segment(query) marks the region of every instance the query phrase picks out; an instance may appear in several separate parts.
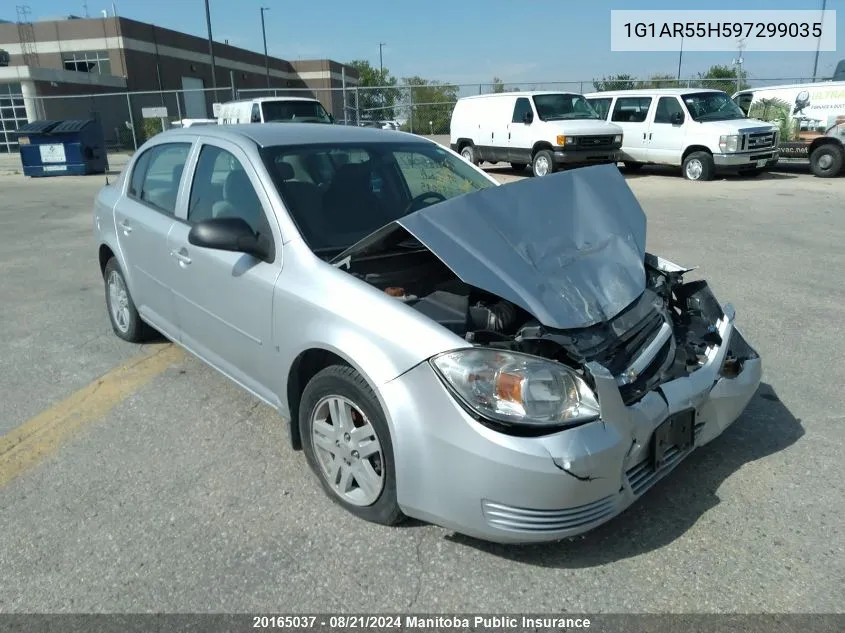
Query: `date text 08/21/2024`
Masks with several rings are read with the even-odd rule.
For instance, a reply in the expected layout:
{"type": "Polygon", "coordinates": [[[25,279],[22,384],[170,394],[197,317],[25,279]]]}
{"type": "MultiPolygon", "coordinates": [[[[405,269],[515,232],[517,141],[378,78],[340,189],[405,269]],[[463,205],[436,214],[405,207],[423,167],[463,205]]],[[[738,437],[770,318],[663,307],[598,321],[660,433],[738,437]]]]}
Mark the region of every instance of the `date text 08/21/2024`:
{"type": "Polygon", "coordinates": [[[822,22],[788,22],[695,22],[633,23],[629,22],[624,24],[627,37],[674,38],[708,38],[712,37],[723,38],[787,38],[820,38],[822,34],[822,22]]]}
{"type": "Polygon", "coordinates": [[[585,629],[590,628],[591,622],[587,617],[521,616],[475,616],[471,617],[461,616],[386,616],[339,615],[331,616],[252,616],[252,628],[262,629],[269,628],[293,628],[310,629],[316,626],[338,629],[359,628],[412,628],[445,628],[466,629],[471,628],[491,629],[514,628],[526,629],[535,628],[554,628],[585,629]]]}

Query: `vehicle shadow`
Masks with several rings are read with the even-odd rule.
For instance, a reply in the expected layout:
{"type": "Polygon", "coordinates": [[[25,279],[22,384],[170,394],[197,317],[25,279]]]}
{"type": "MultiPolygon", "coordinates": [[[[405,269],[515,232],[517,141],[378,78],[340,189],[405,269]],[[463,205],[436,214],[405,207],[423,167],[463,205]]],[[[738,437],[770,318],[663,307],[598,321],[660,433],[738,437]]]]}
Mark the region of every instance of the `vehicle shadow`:
{"type": "Polygon", "coordinates": [[[722,483],[744,465],[781,451],[798,441],[804,433],[800,420],[793,417],[770,385],[762,383],[741,417],[719,437],[693,453],[670,474],[624,512],[609,522],[582,536],[555,543],[523,545],[504,545],[488,543],[458,534],[447,536],[449,540],[518,562],[543,567],[568,568],[590,568],[633,557],[657,549],[678,539],[698,521],[706,512],[720,503],[718,491],[722,483]]]}

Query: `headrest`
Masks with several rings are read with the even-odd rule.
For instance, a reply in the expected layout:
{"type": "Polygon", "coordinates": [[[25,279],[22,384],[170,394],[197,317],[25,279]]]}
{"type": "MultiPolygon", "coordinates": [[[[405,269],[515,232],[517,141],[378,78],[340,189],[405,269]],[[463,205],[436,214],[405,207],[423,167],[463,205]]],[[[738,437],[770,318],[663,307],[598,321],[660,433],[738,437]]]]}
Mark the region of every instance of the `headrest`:
{"type": "Polygon", "coordinates": [[[290,163],[284,162],[277,162],[275,166],[278,174],[278,175],[282,180],[286,180],[293,179],[295,175],[293,167],[290,163]]]}

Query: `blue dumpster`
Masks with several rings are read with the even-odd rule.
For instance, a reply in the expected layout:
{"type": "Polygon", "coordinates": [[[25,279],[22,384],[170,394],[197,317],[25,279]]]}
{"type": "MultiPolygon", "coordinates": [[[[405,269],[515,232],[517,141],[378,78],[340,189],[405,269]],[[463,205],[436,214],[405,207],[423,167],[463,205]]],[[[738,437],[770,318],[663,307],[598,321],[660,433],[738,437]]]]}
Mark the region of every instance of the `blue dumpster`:
{"type": "Polygon", "coordinates": [[[81,175],[105,173],[108,168],[102,125],[96,119],[83,119],[81,120],[41,120],[26,124],[17,130],[19,147],[24,174],[33,177],[65,175],[81,175]]]}

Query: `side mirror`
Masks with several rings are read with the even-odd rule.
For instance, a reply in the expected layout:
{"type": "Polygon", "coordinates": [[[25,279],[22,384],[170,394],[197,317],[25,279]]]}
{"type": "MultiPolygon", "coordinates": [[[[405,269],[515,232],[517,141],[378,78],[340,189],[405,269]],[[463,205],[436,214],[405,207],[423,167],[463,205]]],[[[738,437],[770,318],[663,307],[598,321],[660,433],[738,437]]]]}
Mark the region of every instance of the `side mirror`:
{"type": "Polygon", "coordinates": [[[192,227],[188,235],[188,242],[193,245],[216,250],[245,253],[265,261],[270,259],[270,252],[265,241],[258,237],[246,221],[237,217],[207,219],[199,222],[192,227]]]}
{"type": "Polygon", "coordinates": [[[331,114],[329,112],[328,116],[329,122],[333,124],[337,121],[335,121],[335,117],[331,114]]]}
{"type": "Polygon", "coordinates": [[[684,122],[685,118],[684,114],[681,112],[677,112],[672,115],[671,120],[672,124],[679,125],[677,124],[682,124],[684,122]]]}
{"type": "Polygon", "coordinates": [[[261,122],[260,117],[260,115],[256,114],[252,114],[251,119],[251,123],[259,123],[261,122]]]}
{"type": "Polygon", "coordinates": [[[531,124],[533,121],[533,113],[529,111],[530,112],[525,112],[523,115],[523,122],[526,124],[531,124]]]}

